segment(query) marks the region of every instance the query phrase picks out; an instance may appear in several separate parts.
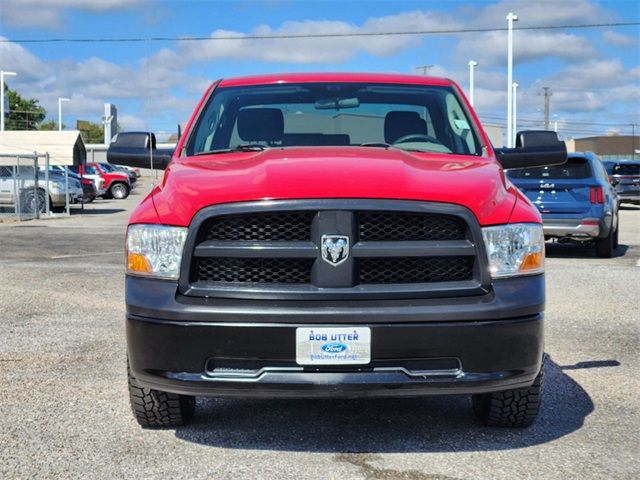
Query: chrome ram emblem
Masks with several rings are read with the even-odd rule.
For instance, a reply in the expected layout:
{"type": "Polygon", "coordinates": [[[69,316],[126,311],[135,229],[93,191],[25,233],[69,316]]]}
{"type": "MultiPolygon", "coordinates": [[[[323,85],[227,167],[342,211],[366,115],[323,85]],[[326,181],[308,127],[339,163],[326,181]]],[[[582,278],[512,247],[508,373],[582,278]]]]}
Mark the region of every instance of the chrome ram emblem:
{"type": "Polygon", "coordinates": [[[331,235],[323,235],[321,238],[321,252],[323,260],[333,266],[337,266],[344,262],[349,256],[349,236],[331,235]]]}

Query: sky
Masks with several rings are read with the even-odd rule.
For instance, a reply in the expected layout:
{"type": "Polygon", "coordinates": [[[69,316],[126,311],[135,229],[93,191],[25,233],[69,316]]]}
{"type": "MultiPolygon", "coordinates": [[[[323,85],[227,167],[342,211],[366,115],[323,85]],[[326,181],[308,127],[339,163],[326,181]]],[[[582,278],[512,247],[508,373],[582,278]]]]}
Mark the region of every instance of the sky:
{"type": "MultiPolygon", "coordinates": [[[[323,34],[504,28],[509,11],[519,16],[514,27],[640,22],[639,0],[595,1],[590,0],[404,1],[240,0],[236,1],[70,0],[0,0],[0,69],[18,73],[6,83],[26,97],[38,99],[47,110],[49,119],[57,120],[57,98],[71,98],[63,104],[65,125],[74,126],[77,119],[100,122],[105,102],[117,104],[119,123],[124,130],[147,129],[166,135],[176,132],[178,123],[185,123],[207,86],[218,78],[276,72],[357,71],[421,74],[420,66],[430,65],[429,75],[451,77],[468,93],[470,60],[475,60],[475,108],[484,123],[506,125],[507,71],[507,34],[503,31],[446,34],[250,40],[242,37],[249,35],[323,34]],[[141,39],[134,42],[58,42],[53,39],[141,39]],[[205,41],[173,40],[196,37],[212,38],[205,41]]],[[[514,31],[514,79],[517,83],[518,130],[542,127],[544,99],[541,88],[550,86],[550,117],[563,138],[576,138],[610,133],[631,134],[631,123],[640,124],[640,26],[577,28],[514,31]]]]}

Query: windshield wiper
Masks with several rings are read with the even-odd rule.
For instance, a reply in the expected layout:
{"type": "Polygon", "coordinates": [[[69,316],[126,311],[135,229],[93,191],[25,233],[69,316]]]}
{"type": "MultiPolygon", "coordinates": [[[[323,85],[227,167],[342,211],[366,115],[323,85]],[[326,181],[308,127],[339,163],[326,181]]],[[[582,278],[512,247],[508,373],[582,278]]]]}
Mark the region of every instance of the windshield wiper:
{"type": "Polygon", "coordinates": [[[385,148],[389,148],[393,146],[389,144],[384,142],[366,142],[359,145],[360,147],[364,147],[385,148]]]}
{"type": "Polygon", "coordinates": [[[271,148],[260,144],[241,144],[234,147],[201,152],[194,154],[194,156],[210,155],[217,154],[235,152],[243,152],[260,151],[271,148]]]}

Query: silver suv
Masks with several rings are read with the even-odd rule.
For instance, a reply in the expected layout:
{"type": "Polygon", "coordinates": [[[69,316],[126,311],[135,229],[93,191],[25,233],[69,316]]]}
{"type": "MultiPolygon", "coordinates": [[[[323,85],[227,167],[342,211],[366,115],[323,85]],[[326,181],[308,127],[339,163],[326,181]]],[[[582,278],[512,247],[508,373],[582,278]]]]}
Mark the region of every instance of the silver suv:
{"type": "MultiPolygon", "coordinates": [[[[53,173],[49,173],[48,188],[42,172],[38,174],[38,188],[36,189],[34,170],[30,167],[20,167],[0,166],[0,207],[10,207],[17,208],[22,213],[44,213],[46,209],[46,195],[48,190],[50,208],[66,207],[66,200],[65,175],[53,173]]],[[[82,186],[79,180],[69,177],[69,203],[76,203],[81,201],[83,194],[82,186]]]]}

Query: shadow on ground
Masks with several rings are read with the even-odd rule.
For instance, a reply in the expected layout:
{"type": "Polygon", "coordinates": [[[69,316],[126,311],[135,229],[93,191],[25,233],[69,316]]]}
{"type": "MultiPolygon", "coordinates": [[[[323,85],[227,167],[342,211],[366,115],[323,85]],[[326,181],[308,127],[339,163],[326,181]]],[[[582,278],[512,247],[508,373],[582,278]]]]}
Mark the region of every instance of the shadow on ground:
{"type": "Polygon", "coordinates": [[[91,203],[91,207],[87,207],[83,209],[79,208],[75,208],[71,210],[71,216],[80,215],[106,215],[113,214],[125,211],[125,209],[119,208],[101,208],[91,203]]]}
{"type": "MultiPolygon", "coordinates": [[[[569,258],[592,259],[597,259],[600,258],[596,255],[595,244],[591,243],[587,243],[583,244],[579,243],[555,243],[547,242],[545,245],[545,253],[548,258],[569,258]]],[[[613,258],[622,257],[625,255],[629,248],[627,245],[619,244],[618,248],[614,249],[613,258]]]]}
{"type": "Polygon", "coordinates": [[[393,399],[333,400],[284,400],[218,399],[198,398],[197,412],[192,425],[177,429],[175,434],[180,439],[205,445],[225,448],[317,452],[330,452],[351,454],[405,452],[490,451],[527,447],[555,440],[581,428],[585,419],[594,409],[590,396],[582,387],[566,374],[563,370],[614,367],[620,364],[614,360],[580,362],[574,365],[560,366],[548,358],[546,364],[546,384],[542,411],[536,423],[528,429],[495,429],[484,427],[474,419],[469,396],[453,396],[393,399]]]}

